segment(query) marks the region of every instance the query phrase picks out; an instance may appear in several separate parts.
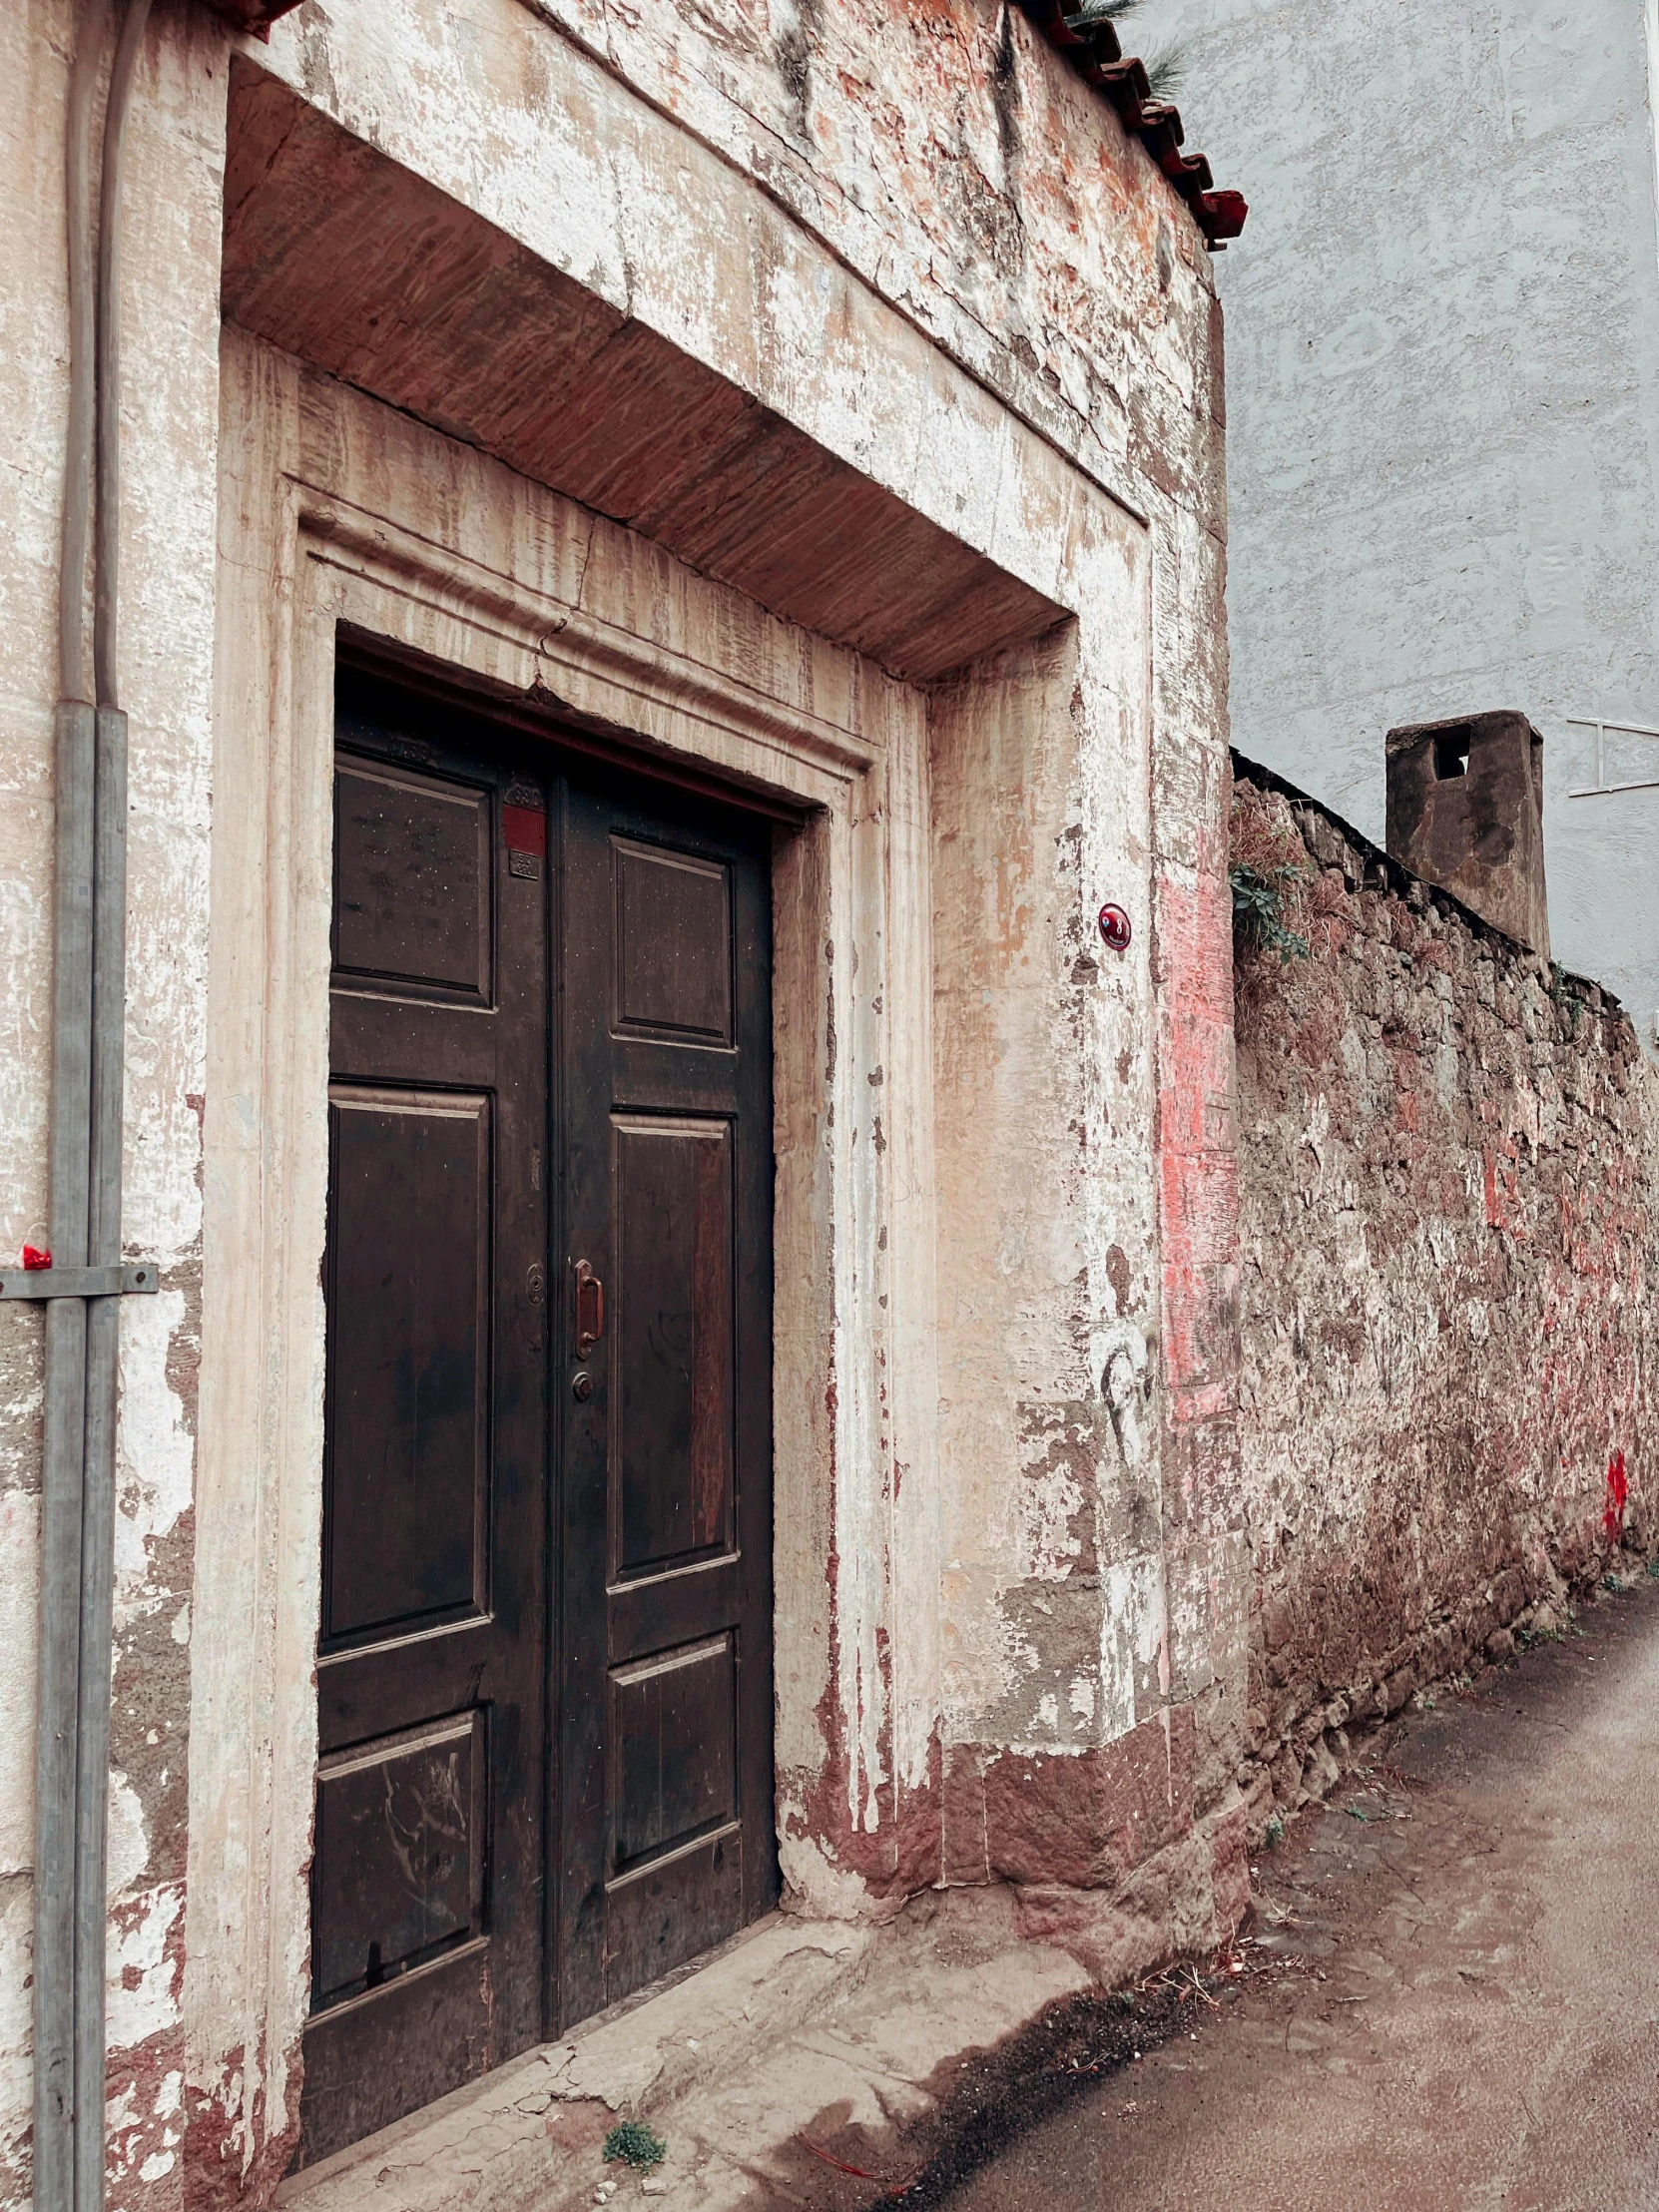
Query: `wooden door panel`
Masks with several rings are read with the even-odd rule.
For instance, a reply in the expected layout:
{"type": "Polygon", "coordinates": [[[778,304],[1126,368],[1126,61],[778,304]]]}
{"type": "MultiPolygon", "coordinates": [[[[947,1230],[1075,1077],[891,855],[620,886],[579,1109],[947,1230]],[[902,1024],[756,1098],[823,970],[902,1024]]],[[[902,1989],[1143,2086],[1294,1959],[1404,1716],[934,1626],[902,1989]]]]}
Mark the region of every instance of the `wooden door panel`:
{"type": "Polygon", "coordinates": [[[612,1586],[607,1596],[609,1662],[618,1666],[648,1654],[690,1643],[713,1621],[741,1619],[744,1607],[744,1557],[737,1553],[728,1553],[612,1586]]]}
{"type": "Polygon", "coordinates": [[[616,1582],[731,1546],[733,1535],[732,1152],[730,1123],[722,1121],[656,1121],[613,1117],[614,1252],[613,1281],[616,1380],[611,1392],[611,1581],[616,1582]]]}
{"type": "Polygon", "coordinates": [[[458,1708],[489,1703],[501,1673],[497,1619],[485,1613],[371,1645],[388,1663],[367,1668],[353,1664],[362,1647],[350,1644],[318,1658],[319,1753],[328,1754],[415,1726],[453,1706],[458,1708]]]}
{"type": "Polygon", "coordinates": [[[333,965],[335,986],[395,984],[458,1002],[487,1007],[491,990],[491,812],[487,790],[358,761],[341,761],[336,772],[333,965]]]}
{"type": "Polygon", "coordinates": [[[483,1714],[475,1709],[389,1740],[383,1739],[322,1760],[318,1771],[315,1852],[322,1874],[314,1898],[315,1986],[320,2002],[330,2005],[381,1985],[388,1976],[426,1962],[483,1932],[485,1747],[483,1714]]]}
{"type": "Polygon", "coordinates": [[[490,1287],[488,1234],[491,1170],[489,1098],[336,1088],[330,1100],[334,1230],[329,1304],[332,1326],[324,1499],[323,1650],[369,1631],[409,1630],[487,1606],[485,1526],[488,1500],[490,1287]]]}
{"type": "Polygon", "coordinates": [[[613,1035],[610,1041],[614,1099],[631,1111],[669,1115],[730,1118],[737,1107],[732,1054],[715,1049],[672,1049],[662,1041],[649,1042],[613,1035]]]}
{"type": "Polygon", "coordinates": [[[304,2035],[300,2149],[294,2162],[296,2170],[337,2149],[432,2101],[496,2062],[495,2026],[489,1981],[489,1938],[481,1936],[455,1950],[312,2016],[304,2035]]]}
{"type": "Polygon", "coordinates": [[[726,862],[613,834],[610,840],[614,912],[614,1033],[730,1047],[733,993],[730,871],[726,862]]]}
{"type": "Polygon", "coordinates": [[[737,1813],[735,1636],[730,1632],[691,1647],[613,1670],[611,1677],[611,1747],[615,1869],[621,1874],[732,1822],[737,1813]]]}
{"type": "MultiPolygon", "coordinates": [[[[349,1040],[349,1063],[354,1074],[367,1067],[381,1084],[420,1089],[431,1087],[432,1029],[428,1008],[418,1003],[335,990],[331,1027],[349,1040]]],[[[443,1022],[442,1059],[446,1088],[463,1093],[495,1092],[499,1057],[493,1014],[485,1011],[450,1016],[443,1022]]]]}

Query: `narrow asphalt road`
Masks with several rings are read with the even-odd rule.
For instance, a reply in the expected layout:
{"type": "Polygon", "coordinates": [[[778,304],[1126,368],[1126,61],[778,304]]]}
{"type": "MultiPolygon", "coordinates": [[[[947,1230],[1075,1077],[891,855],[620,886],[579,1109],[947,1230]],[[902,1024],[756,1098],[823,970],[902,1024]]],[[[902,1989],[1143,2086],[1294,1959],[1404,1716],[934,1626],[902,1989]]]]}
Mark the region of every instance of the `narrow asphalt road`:
{"type": "Polygon", "coordinates": [[[1309,1809],[1278,1848],[1259,1855],[1254,1943],[1226,1998],[1173,2040],[1087,2090],[1021,2136],[944,2199],[956,2212],[1646,2212],[1659,2207],[1659,1584],[1581,1607],[1577,1632],[1396,1725],[1325,1812],[1309,1809]]]}

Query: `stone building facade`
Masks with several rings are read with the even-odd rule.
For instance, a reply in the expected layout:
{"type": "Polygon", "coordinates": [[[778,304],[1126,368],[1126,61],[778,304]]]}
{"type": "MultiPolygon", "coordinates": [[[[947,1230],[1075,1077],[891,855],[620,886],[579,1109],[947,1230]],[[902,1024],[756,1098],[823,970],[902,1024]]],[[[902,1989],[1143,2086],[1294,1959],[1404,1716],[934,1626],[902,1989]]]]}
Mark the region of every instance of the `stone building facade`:
{"type": "MultiPolygon", "coordinates": [[[[1113,1972],[1227,1932],[1244,1906],[1248,1564],[1238,1483],[1221,336],[1205,236],[1238,220],[1108,35],[1062,52],[1053,10],[954,0],[897,11],[865,1],[314,0],[247,32],[191,0],[158,0],[138,55],[122,210],[121,683],[132,730],[124,1245],[162,1284],[122,1307],[108,1965],[109,2203],[127,2209],[268,2203],[282,2173],[766,1909],[879,1917],[921,1886],[1016,1881],[1031,1927],[1065,1931],[1113,1972]],[[576,939],[543,899],[604,805],[612,880],[565,915],[635,936],[583,1050],[684,1047],[675,1108],[566,1085],[625,1168],[659,1142],[696,1197],[698,1328],[741,1305],[738,1369],[643,1332],[698,1438],[700,1537],[630,1552],[628,1467],[567,1559],[556,1477],[624,1392],[642,1272],[554,1247],[522,1089],[464,1071],[487,1016],[550,1020],[533,978],[576,939]],[[420,1482],[476,1484],[427,1554],[412,1504],[350,1520],[331,1456],[379,1379],[420,1482]],[[453,1422],[457,1372],[520,1379],[493,1407],[566,1443],[434,1446],[397,1391],[453,1422]],[[419,1686],[463,1637],[548,1690],[547,1759],[512,1761],[536,1694],[419,1686]],[[747,913],[742,960],[662,964],[651,923],[747,913]],[[384,1300],[415,1300],[449,1382],[396,1342],[339,1371],[384,1300]],[[632,1853],[548,1778],[554,1741],[643,1826],[632,1853]],[[771,1134],[762,1242],[719,1243],[771,1134]],[[400,1630],[356,1724],[338,1688],[395,1613],[400,1630]],[[610,1610],[603,1681],[554,1604],[610,1610]],[[762,1074],[737,1100],[684,1073],[695,1051],[762,1074]],[[510,1873],[528,1934],[484,1969],[510,1873]],[[405,1255],[356,1299],[375,1234],[405,1255]],[[546,1230],[528,1269],[501,1274],[528,1218],[546,1230]],[[630,1595],[632,1566],[672,1555],[652,1599],[630,1595]],[[694,1713],[701,1764],[663,1782],[694,1713]],[[715,1612],[676,1612],[704,1566],[715,1612]]],[[[0,840],[7,915],[0,1051],[7,1258],[49,1217],[54,646],[67,387],[62,170],[78,0],[19,0],[1,19],[6,346],[0,840]]],[[[43,1402],[40,1313],[0,1308],[5,1727],[0,1745],[0,2202],[30,2192],[34,1695],[43,1402]]],[[[576,1177],[551,1121],[547,1182],[576,1177]]]]}

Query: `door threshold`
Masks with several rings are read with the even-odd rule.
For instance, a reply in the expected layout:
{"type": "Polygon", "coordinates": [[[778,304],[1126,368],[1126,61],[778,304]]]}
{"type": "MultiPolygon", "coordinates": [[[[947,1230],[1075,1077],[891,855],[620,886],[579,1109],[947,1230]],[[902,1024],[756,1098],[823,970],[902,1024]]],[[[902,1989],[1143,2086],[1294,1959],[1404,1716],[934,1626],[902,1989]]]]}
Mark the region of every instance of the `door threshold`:
{"type": "Polygon", "coordinates": [[[775,1913],[722,1947],[549,2043],[282,2183],[276,2202],[294,2212],[447,2212],[473,2204],[493,2212],[572,2212],[592,2206],[600,2182],[618,2180],[624,2197],[661,2196],[679,2212],[729,2212],[758,2202],[757,2177],[791,2173],[816,2123],[884,2125],[895,2114],[926,2112],[946,2059],[1002,2040],[1055,2000],[1089,1984],[1087,1974],[1070,1955],[1018,1936],[1009,1892],[996,1889],[926,1894],[885,1925],[812,1921],[775,1913]],[[639,2179],[601,2156],[606,2133],[620,2118],[646,2119],[669,2146],[660,2173],[639,2179]]]}
{"type": "Polygon", "coordinates": [[[779,2003],[796,1983],[803,2018],[862,1951],[871,1930],[856,1924],[809,1921],[775,1911],[721,1944],[624,1997],[569,2031],[281,2181],[276,2202],[296,2212],[343,2212],[372,2196],[378,2212],[455,2202],[441,2186],[428,2197],[416,2178],[426,2172],[453,2180],[467,2169],[458,2148],[487,2161],[492,2212],[533,2204],[545,2212],[548,2174],[542,2169],[521,2197],[513,2178],[527,2152],[552,2137],[581,2137],[591,2130],[557,2124],[589,2105],[623,2117],[639,2112],[646,2097],[675,2097],[702,2069],[705,2054],[730,2062],[753,2034],[762,2040],[781,2024],[779,2003]],[[409,2177],[410,2193],[385,2196],[387,2170],[409,2177]],[[756,1998],[766,1991],[764,2016],[756,1998]]]}

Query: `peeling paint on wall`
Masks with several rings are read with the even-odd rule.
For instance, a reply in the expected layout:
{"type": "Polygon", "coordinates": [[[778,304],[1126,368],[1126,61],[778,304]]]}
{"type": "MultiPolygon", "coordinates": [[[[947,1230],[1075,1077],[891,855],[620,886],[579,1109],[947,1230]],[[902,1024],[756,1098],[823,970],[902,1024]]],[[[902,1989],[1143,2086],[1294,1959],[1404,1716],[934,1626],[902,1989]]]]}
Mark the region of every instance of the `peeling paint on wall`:
{"type": "MultiPolygon", "coordinates": [[[[233,707],[234,738],[295,674],[292,574],[216,569],[216,527],[279,496],[269,453],[218,448],[223,186],[232,51],[401,168],[805,436],[1044,610],[1014,645],[924,689],[736,597],[605,517],[499,500],[502,533],[535,516],[492,573],[527,572],[567,613],[629,624],[877,754],[834,850],[788,862],[800,914],[831,912],[842,957],[802,953],[802,1111],[783,1135],[831,1163],[834,1204],[799,1249],[834,1359],[790,1435],[807,1465],[797,1542],[813,1559],[780,1681],[780,1830],[795,1903],[869,1914],[938,1879],[1020,1883],[1032,1927],[1081,1911],[1076,1941],[1119,1964],[1230,1925],[1240,1909],[1233,1744],[1245,1568],[1232,1496],[1230,1002],[1226,986],[1220,340],[1208,263],[1193,224],[1143,151],[1016,13],[961,0],[896,13],[874,0],[590,9],[583,0],[367,0],[347,11],[300,8],[256,47],[196,8],[157,11],[140,74],[130,179],[124,663],[134,740],[127,1239],[162,1268],[163,1294],[123,1314],[110,1952],[112,2212],[269,2198],[291,2150],[307,1963],[303,1907],[315,1584],[304,1511],[282,1498],[224,1527],[226,1468],[198,1462],[202,1408],[227,1379],[202,1375],[205,1222],[227,1198],[204,1174],[204,1123],[221,1116],[220,1175],[270,1175],[279,1219],[218,1266],[293,1275],[295,1371],[273,1375],[272,1337],[236,1347],[249,1465],[319,1420],[318,1312],[308,1184],[272,1167],[287,1138],[246,1088],[210,1097],[209,974],[216,623],[236,590],[265,652],[233,707]],[[1094,918],[1108,895],[1133,915],[1128,952],[1105,949],[1094,918]],[[1111,1363],[1131,1341],[1132,1387],[1102,1394],[1111,1363]],[[917,1113],[918,1066],[946,1104],[917,1113]],[[904,952],[921,980],[895,1004],[904,952]]],[[[53,597],[63,400],[62,275],[55,225],[71,0],[23,0],[0,26],[7,176],[7,412],[31,461],[0,489],[8,599],[0,725],[0,1118],[18,1137],[0,1233],[19,1242],[43,1214],[53,597]]],[[[29,1819],[0,1791],[0,2202],[26,2187],[29,1819]]],[[[27,1565],[40,1446],[39,1317],[0,1314],[0,1532],[27,1565]]],[[[484,527],[491,463],[434,435],[399,519],[430,548],[484,527]]],[[[257,912],[220,876],[215,951],[260,963],[251,1032],[290,950],[283,878],[257,912]]],[[[28,1744],[33,1606],[0,1608],[0,1672],[28,1744]]],[[[312,389],[293,409],[352,462],[396,447],[363,400],[346,436],[312,389]]],[[[299,374],[233,330],[251,381],[299,374]]],[[[551,630],[536,683],[563,681],[551,630]]]]}

